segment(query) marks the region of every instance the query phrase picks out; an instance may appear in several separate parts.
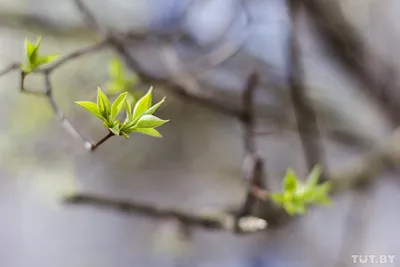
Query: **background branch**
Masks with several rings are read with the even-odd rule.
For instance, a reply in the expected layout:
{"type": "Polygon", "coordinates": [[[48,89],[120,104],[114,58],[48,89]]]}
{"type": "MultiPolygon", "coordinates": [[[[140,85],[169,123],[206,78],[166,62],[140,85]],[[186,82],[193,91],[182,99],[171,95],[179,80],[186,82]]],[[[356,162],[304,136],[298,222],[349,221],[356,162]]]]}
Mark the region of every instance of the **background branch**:
{"type": "Polygon", "coordinates": [[[366,42],[350,22],[347,21],[342,13],[339,1],[323,0],[299,0],[305,8],[327,52],[331,55],[333,60],[337,61],[345,70],[353,76],[356,81],[360,84],[359,88],[373,98],[380,105],[381,109],[385,111],[387,116],[396,126],[400,124],[400,94],[395,93],[399,88],[399,82],[395,80],[397,75],[391,75],[388,78],[388,73],[393,74],[393,68],[384,62],[371,52],[366,42]]]}
{"type": "MultiPolygon", "coordinates": [[[[289,78],[290,94],[294,109],[298,130],[306,160],[309,173],[317,164],[324,165],[322,146],[320,140],[320,136],[316,114],[311,104],[307,99],[306,95],[306,91],[304,87],[304,78],[302,62],[301,61],[300,49],[298,42],[298,33],[297,19],[299,12],[299,2],[296,0],[287,0],[287,4],[289,8],[291,20],[291,31],[289,41],[287,66],[289,71],[289,78]]],[[[326,180],[326,176],[322,173],[321,181],[326,180]]],[[[326,172],[326,166],[324,166],[324,173],[326,172]]]]}

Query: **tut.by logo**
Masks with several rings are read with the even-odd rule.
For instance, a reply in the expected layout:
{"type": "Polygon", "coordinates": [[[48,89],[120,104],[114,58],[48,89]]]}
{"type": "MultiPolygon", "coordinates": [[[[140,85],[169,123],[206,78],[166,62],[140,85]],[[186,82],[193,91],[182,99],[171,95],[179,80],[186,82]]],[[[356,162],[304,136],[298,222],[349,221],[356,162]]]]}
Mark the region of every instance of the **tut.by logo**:
{"type": "Polygon", "coordinates": [[[395,263],[395,259],[396,255],[384,254],[379,255],[377,254],[363,254],[361,255],[351,255],[352,261],[354,263],[359,263],[363,264],[367,263],[380,264],[391,264],[395,263]]]}

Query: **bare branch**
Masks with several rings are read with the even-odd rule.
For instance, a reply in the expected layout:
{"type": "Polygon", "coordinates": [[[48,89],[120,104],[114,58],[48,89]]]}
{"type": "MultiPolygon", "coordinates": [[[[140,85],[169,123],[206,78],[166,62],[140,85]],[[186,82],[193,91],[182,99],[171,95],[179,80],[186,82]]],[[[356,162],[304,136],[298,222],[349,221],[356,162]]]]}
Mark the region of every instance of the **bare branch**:
{"type": "Polygon", "coordinates": [[[152,84],[154,86],[157,84],[161,84],[163,88],[169,91],[196,103],[231,117],[238,118],[243,121],[243,114],[242,109],[233,106],[228,104],[221,101],[216,100],[213,96],[205,94],[203,90],[195,93],[191,91],[186,88],[172,83],[168,80],[152,77],[146,73],[138,63],[129,53],[126,49],[123,40],[120,39],[114,36],[111,41],[115,49],[118,53],[124,60],[129,68],[139,76],[144,83],[152,84]]]}
{"type": "MultiPolygon", "coordinates": [[[[195,226],[211,230],[218,230],[233,231],[234,222],[233,222],[234,218],[232,214],[223,211],[210,213],[211,212],[185,212],[174,209],[160,208],[153,205],[138,203],[126,200],[115,200],[95,195],[87,194],[76,194],[64,199],[67,204],[74,204],[87,205],[114,210],[125,213],[132,213],[156,219],[174,218],[179,220],[179,221],[187,226],[195,226]]],[[[261,221],[257,221],[255,218],[249,217],[245,217],[241,224],[242,231],[251,232],[264,229],[265,227],[265,221],[261,228],[260,226],[261,221]],[[249,228],[247,224],[250,219],[257,222],[257,224],[249,228]]]]}
{"type": "Polygon", "coordinates": [[[107,34],[103,28],[97,20],[93,14],[83,2],[85,0],[73,0],[80,13],[82,14],[85,21],[88,26],[93,29],[97,32],[101,34],[101,36],[104,36],[106,34],[107,34]]]}
{"type": "MultiPolygon", "coordinates": [[[[299,135],[301,140],[309,172],[318,164],[323,164],[323,155],[322,146],[320,140],[320,136],[316,114],[310,102],[307,100],[306,93],[304,86],[302,66],[301,60],[300,49],[297,38],[297,30],[296,23],[298,12],[298,2],[295,0],[286,0],[289,7],[291,20],[291,34],[289,42],[288,61],[290,93],[295,113],[299,135]]],[[[321,180],[322,182],[326,179],[325,175],[322,175],[321,180]]]]}
{"type": "Polygon", "coordinates": [[[13,63],[11,64],[4,69],[0,71],[0,76],[6,75],[7,74],[13,71],[20,69],[20,64],[18,63],[13,63]]]}
{"type": "Polygon", "coordinates": [[[400,85],[396,79],[397,75],[391,75],[388,78],[388,73],[393,74],[393,68],[378,58],[370,50],[367,43],[358,32],[354,26],[346,20],[342,13],[339,1],[323,0],[300,0],[308,12],[317,31],[327,51],[332,55],[332,59],[337,61],[343,68],[349,72],[360,85],[360,90],[362,90],[374,98],[389,118],[396,126],[400,124],[400,95],[396,93],[400,85]],[[384,76],[386,80],[382,79],[384,76]]]}
{"type": "Polygon", "coordinates": [[[77,58],[90,53],[95,52],[104,48],[108,46],[109,44],[109,39],[105,39],[99,42],[83,48],[75,51],[59,59],[53,64],[45,68],[41,69],[35,72],[47,72],[49,73],[53,71],[69,61],[77,58]]]}

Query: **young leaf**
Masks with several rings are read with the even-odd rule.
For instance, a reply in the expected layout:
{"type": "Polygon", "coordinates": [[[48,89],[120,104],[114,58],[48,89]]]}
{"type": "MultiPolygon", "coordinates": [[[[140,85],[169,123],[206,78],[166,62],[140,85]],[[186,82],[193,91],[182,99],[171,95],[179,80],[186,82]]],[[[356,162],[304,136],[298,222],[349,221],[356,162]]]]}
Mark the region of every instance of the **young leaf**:
{"type": "Polygon", "coordinates": [[[86,101],[76,101],[75,103],[80,106],[82,107],[100,119],[104,121],[105,119],[100,113],[98,107],[95,103],[86,101]]]}
{"type": "Polygon", "coordinates": [[[121,134],[127,139],[129,139],[129,135],[123,131],[121,131],[121,134]]]}
{"type": "Polygon", "coordinates": [[[40,57],[40,58],[36,60],[35,65],[38,66],[43,65],[49,63],[53,61],[59,57],[59,55],[48,55],[46,56],[40,57]]]}
{"type": "Polygon", "coordinates": [[[42,37],[40,36],[37,41],[36,45],[34,45],[34,49],[32,51],[30,55],[30,60],[31,64],[36,64],[36,62],[38,58],[38,52],[40,45],[42,37]]]}
{"type": "Polygon", "coordinates": [[[162,138],[162,136],[157,130],[150,128],[134,128],[136,129],[132,129],[131,132],[135,132],[150,136],[155,137],[162,138]]]}
{"type": "Polygon", "coordinates": [[[291,202],[285,202],[283,206],[286,212],[291,216],[292,216],[296,214],[297,207],[291,202]]]}
{"type": "Polygon", "coordinates": [[[117,124],[113,127],[108,129],[113,133],[113,134],[118,136],[120,133],[119,125],[117,124]]]}
{"type": "Polygon", "coordinates": [[[116,117],[119,113],[121,110],[123,106],[125,101],[128,94],[128,92],[127,92],[120,94],[117,98],[113,103],[111,107],[111,115],[110,120],[113,121],[114,121],[116,117]]]}
{"type": "Polygon", "coordinates": [[[331,188],[331,183],[329,182],[325,182],[325,183],[316,187],[313,191],[313,200],[314,204],[330,204],[331,202],[331,201],[329,197],[329,192],[331,188]]]}
{"type": "Polygon", "coordinates": [[[163,98],[163,99],[156,104],[149,108],[144,114],[149,115],[153,114],[165,101],[166,97],[163,98]]]}
{"type": "Polygon", "coordinates": [[[297,177],[292,169],[288,169],[285,176],[284,181],[284,190],[285,192],[289,192],[291,193],[295,191],[298,185],[297,177]]]}
{"type": "Polygon", "coordinates": [[[139,120],[135,126],[135,128],[155,128],[160,126],[164,124],[170,120],[163,120],[158,118],[158,117],[151,115],[143,115],[139,120]]]}
{"type": "Polygon", "coordinates": [[[100,112],[103,116],[104,118],[108,118],[110,114],[110,105],[109,101],[107,97],[102,91],[100,88],[101,87],[98,87],[97,98],[97,105],[100,112]]]}
{"type": "Polygon", "coordinates": [[[27,39],[25,39],[25,51],[28,63],[30,64],[34,62],[31,61],[31,56],[34,50],[35,50],[35,46],[27,39]]]}
{"type": "Polygon", "coordinates": [[[125,124],[132,122],[133,118],[132,111],[132,107],[130,103],[131,102],[126,99],[125,99],[126,115],[126,119],[124,123],[125,124]]]}
{"type": "Polygon", "coordinates": [[[317,186],[319,179],[322,173],[322,168],[318,165],[314,166],[314,167],[309,175],[306,180],[307,182],[306,181],[307,186],[312,187],[313,187],[317,186]]]}
{"type": "Polygon", "coordinates": [[[136,104],[133,112],[133,116],[135,119],[139,117],[145,113],[151,106],[152,100],[152,92],[153,88],[151,87],[149,90],[136,104]]]}

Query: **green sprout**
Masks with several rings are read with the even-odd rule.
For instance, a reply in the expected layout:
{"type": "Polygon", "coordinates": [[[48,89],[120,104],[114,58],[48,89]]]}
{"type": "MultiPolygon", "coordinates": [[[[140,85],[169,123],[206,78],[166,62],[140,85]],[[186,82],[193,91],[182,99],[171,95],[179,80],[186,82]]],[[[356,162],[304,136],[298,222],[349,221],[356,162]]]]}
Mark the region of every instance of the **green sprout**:
{"type": "Polygon", "coordinates": [[[318,185],[319,178],[322,172],[321,168],[317,164],[313,169],[304,183],[299,180],[292,169],[288,169],[283,182],[283,193],[271,193],[271,200],[279,206],[284,208],[289,215],[294,215],[296,214],[301,215],[305,214],[306,210],[309,205],[323,205],[330,204],[331,200],[329,197],[329,192],[331,188],[331,184],[329,181],[318,185]]]}
{"type": "Polygon", "coordinates": [[[153,115],[152,115],[165,101],[165,97],[158,103],[152,106],[152,88],[140,99],[136,103],[133,109],[131,103],[127,99],[128,92],[121,93],[111,105],[109,100],[99,87],[98,89],[97,98],[97,103],[86,101],[77,101],[76,103],[98,118],[103,121],[105,127],[115,135],[122,135],[128,139],[131,133],[135,132],[154,137],[163,137],[156,129],[170,120],[163,120],[153,115]],[[125,105],[126,117],[123,123],[116,119],[119,114],[125,105]]]}
{"type": "Polygon", "coordinates": [[[41,41],[41,37],[40,36],[37,40],[36,44],[31,43],[28,39],[25,39],[25,51],[27,60],[27,64],[24,64],[22,67],[24,72],[27,73],[33,72],[35,70],[40,66],[49,63],[54,60],[59,56],[57,55],[52,55],[40,56],[39,53],[39,49],[41,41]]]}
{"type": "Polygon", "coordinates": [[[127,100],[134,104],[140,97],[134,92],[130,90],[135,84],[137,84],[139,79],[138,76],[128,77],[125,69],[122,62],[118,58],[114,57],[110,62],[108,67],[109,71],[110,80],[107,86],[107,93],[111,95],[115,95],[124,92],[128,92],[127,100]]]}

